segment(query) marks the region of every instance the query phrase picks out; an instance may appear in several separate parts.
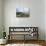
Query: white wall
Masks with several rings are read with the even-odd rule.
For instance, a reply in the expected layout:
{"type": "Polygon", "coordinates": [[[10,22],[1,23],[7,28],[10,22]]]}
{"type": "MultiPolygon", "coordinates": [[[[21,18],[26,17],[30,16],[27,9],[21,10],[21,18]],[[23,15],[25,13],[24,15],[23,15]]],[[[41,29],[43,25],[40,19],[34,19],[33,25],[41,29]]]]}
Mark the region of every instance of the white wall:
{"type": "Polygon", "coordinates": [[[39,27],[39,38],[41,39],[45,39],[45,21],[44,17],[45,19],[44,13],[45,15],[44,10],[44,0],[5,0],[4,3],[4,18],[5,22],[4,20],[5,32],[6,30],[8,36],[9,32],[9,27],[11,26],[15,27],[14,26],[16,27],[17,26],[34,26],[39,27]],[[30,17],[28,18],[17,18],[16,15],[16,7],[23,7],[32,9],[32,14],[30,10],[30,17]]]}
{"type": "Polygon", "coordinates": [[[46,0],[45,1],[45,41],[46,39],[46,0]]]}
{"type": "Polygon", "coordinates": [[[2,17],[1,19],[2,15],[2,1],[0,0],[0,27],[1,25],[1,21],[2,17]]]}
{"type": "Polygon", "coordinates": [[[2,0],[0,0],[0,39],[2,36],[2,0]]]}

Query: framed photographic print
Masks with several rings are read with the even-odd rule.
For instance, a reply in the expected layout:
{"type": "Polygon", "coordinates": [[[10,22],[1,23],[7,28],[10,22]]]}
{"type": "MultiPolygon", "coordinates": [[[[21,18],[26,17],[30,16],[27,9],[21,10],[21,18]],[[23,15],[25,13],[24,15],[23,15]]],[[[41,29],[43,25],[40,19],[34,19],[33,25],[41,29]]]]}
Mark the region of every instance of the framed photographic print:
{"type": "Polygon", "coordinates": [[[16,17],[29,17],[30,14],[28,13],[30,13],[29,8],[16,8],[16,17]]]}

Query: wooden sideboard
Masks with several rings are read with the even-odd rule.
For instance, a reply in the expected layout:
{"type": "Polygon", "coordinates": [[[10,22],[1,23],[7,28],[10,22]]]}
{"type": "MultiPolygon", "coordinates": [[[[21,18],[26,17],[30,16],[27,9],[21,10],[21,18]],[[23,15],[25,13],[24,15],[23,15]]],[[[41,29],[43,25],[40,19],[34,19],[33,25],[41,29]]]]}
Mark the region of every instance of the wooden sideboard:
{"type": "Polygon", "coordinates": [[[38,27],[9,27],[9,39],[11,40],[15,39],[13,40],[31,40],[32,39],[37,40],[38,38],[38,27]]]}

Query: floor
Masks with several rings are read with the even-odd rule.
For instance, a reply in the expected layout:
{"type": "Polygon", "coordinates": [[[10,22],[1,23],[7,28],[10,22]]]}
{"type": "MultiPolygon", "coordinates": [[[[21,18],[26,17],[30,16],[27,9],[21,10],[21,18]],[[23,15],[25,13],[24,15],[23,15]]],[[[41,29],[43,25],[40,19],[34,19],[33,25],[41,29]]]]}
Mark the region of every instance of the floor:
{"type": "Polygon", "coordinates": [[[4,45],[0,45],[1,46],[46,46],[46,42],[44,41],[39,40],[37,41],[32,40],[34,41],[31,40],[30,42],[29,40],[27,41],[18,41],[12,40],[14,41],[9,41],[8,43],[4,45]]]}
{"type": "Polygon", "coordinates": [[[9,44],[5,45],[0,45],[1,46],[41,46],[43,45],[33,44],[9,44]]]}

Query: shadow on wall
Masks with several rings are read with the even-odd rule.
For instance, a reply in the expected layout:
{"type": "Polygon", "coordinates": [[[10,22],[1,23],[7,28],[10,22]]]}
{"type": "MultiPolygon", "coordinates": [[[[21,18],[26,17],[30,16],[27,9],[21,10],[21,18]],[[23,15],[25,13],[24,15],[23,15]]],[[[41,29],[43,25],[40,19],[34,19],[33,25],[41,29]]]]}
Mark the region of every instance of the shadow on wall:
{"type": "Polygon", "coordinates": [[[3,34],[1,30],[0,31],[0,39],[3,38],[3,34]]]}

